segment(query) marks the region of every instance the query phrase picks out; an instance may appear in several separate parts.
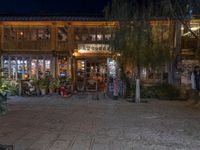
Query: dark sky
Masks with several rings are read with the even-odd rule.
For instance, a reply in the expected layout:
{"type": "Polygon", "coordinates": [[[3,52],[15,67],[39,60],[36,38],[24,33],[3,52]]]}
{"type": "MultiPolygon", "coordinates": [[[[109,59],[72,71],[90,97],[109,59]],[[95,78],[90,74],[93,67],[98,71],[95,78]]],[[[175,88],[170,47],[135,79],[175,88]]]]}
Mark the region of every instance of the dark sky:
{"type": "Polygon", "coordinates": [[[86,14],[90,13],[95,14],[101,14],[103,9],[109,0],[1,0],[0,5],[0,13],[3,14],[29,14],[86,14]]]}

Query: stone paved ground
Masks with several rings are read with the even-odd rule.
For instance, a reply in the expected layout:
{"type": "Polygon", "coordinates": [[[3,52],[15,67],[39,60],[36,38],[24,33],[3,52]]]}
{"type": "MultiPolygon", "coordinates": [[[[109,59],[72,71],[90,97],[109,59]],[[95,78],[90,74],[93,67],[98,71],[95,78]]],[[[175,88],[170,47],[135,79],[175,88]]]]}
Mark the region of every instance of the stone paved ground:
{"type": "Polygon", "coordinates": [[[186,102],[172,101],[159,101],[153,100],[148,103],[139,104],[131,103],[121,100],[115,101],[105,98],[98,101],[96,100],[92,100],[90,95],[86,96],[87,97],[73,96],[70,98],[62,98],[58,96],[40,97],[31,98],[13,97],[8,101],[10,110],[6,115],[0,116],[0,144],[10,144],[14,145],[14,150],[200,150],[200,110],[186,106],[186,102]]]}

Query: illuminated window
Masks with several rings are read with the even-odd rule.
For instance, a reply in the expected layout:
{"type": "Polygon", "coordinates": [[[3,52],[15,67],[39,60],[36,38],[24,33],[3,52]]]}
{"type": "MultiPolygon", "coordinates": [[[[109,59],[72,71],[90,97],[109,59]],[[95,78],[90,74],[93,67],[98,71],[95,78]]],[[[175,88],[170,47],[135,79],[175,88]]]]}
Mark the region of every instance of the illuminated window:
{"type": "Polygon", "coordinates": [[[39,28],[38,31],[38,39],[41,40],[49,40],[51,36],[50,31],[50,29],[46,28],[39,28]]]}
{"type": "MultiPolygon", "coordinates": [[[[190,23],[190,25],[188,25],[189,27],[192,31],[192,32],[198,36],[200,35],[200,23],[190,23]]],[[[194,38],[194,35],[186,28],[182,25],[181,29],[182,33],[182,36],[187,36],[193,38],[194,38]]]]}
{"type": "Polygon", "coordinates": [[[97,34],[97,41],[102,41],[103,39],[103,35],[101,34],[97,34]]]}
{"type": "Polygon", "coordinates": [[[90,34],[90,41],[96,41],[96,34],[90,34]]]}
{"type": "Polygon", "coordinates": [[[85,61],[83,60],[78,60],[77,63],[77,70],[80,71],[84,72],[85,68],[85,61]]]}
{"type": "Polygon", "coordinates": [[[106,34],[105,37],[106,42],[107,41],[111,40],[111,34],[106,34]]]}
{"type": "Polygon", "coordinates": [[[58,30],[58,40],[61,41],[67,41],[68,39],[68,28],[66,27],[59,27],[58,30]]]}
{"type": "Polygon", "coordinates": [[[83,35],[82,36],[82,41],[86,41],[87,39],[87,35],[85,34],[83,35]]]}
{"type": "Polygon", "coordinates": [[[37,70],[37,59],[33,58],[31,61],[31,75],[32,77],[36,77],[37,73],[36,68],[37,70]]]}
{"type": "Polygon", "coordinates": [[[17,39],[19,40],[23,40],[24,38],[24,32],[23,28],[19,28],[18,30],[17,28],[17,39]]]}
{"type": "Polygon", "coordinates": [[[29,77],[29,68],[30,70],[29,66],[30,62],[30,57],[25,57],[24,60],[24,79],[28,79],[29,77]]]}
{"type": "Polygon", "coordinates": [[[36,41],[37,39],[37,29],[35,28],[31,28],[30,31],[31,35],[30,36],[30,40],[32,41],[36,41]]]}
{"type": "Polygon", "coordinates": [[[18,35],[17,30],[18,29],[11,27],[4,27],[4,38],[7,40],[16,40],[17,38],[17,33],[18,35]]]}
{"type": "Polygon", "coordinates": [[[9,57],[8,56],[4,56],[3,59],[3,63],[4,73],[3,71],[4,75],[4,76],[8,76],[9,64],[9,57]]]}
{"type": "Polygon", "coordinates": [[[17,69],[18,67],[17,71],[18,79],[22,79],[23,67],[23,58],[22,57],[18,57],[17,60],[17,69]]]}
{"type": "Polygon", "coordinates": [[[44,75],[44,62],[43,58],[39,58],[41,59],[38,59],[38,74],[39,78],[42,78],[44,75]]]}
{"type": "Polygon", "coordinates": [[[50,71],[51,65],[51,61],[49,60],[45,60],[45,71],[50,71]]]}
{"type": "Polygon", "coordinates": [[[12,79],[16,79],[16,75],[17,71],[16,68],[17,70],[17,65],[16,56],[15,58],[14,56],[10,58],[10,66],[11,64],[10,68],[11,66],[10,70],[11,68],[10,72],[10,76],[12,79]]]}

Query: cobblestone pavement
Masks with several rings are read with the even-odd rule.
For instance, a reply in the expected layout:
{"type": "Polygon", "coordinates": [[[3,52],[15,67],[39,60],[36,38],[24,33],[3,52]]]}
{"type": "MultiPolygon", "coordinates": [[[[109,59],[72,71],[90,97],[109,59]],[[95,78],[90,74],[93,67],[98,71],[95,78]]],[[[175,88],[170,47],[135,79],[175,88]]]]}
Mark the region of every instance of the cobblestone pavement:
{"type": "Polygon", "coordinates": [[[200,110],[186,106],[186,102],[172,101],[162,101],[152,100],[147,103],[136,104],[127,102],[123,100],[114,101],[102,96],[99,100],[92,100],[92,95],[88,95],[84,96],[73,96],[69,98],[62,98],[58,96],[34,97],[12,97],[9,101],[9,112],[5,115],[0,116],[0,144],[8,144],[14,145],[14,150],[200,150],[200,110]]]}

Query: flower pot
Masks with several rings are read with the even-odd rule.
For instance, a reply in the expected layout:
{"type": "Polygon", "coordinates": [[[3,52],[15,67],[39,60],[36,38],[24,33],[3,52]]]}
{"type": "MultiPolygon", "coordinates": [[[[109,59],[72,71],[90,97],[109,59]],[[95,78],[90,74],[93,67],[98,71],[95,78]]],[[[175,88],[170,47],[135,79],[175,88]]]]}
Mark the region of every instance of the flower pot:
{"type": "Polygon", "coordinates": [[[54,94],[55,93],[55,89],[51,88],[49,88],[49,92],[50,94],[54,94]]]}
{"type": "Polygon", "coordinates": [[[43,89],[44,88],[40,89],[41,93],[42,96],[46,95],[46,89],[45,88],[43,89]]]}
{"type": "Polygon", "coordinates": [[[37,86],[36,91],[37,96],[40,96],[40,88],[38,87],[37,86]]]}

